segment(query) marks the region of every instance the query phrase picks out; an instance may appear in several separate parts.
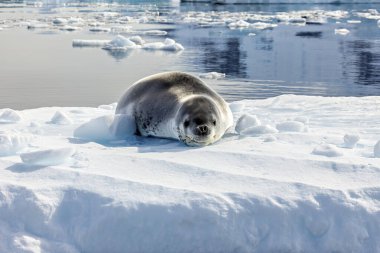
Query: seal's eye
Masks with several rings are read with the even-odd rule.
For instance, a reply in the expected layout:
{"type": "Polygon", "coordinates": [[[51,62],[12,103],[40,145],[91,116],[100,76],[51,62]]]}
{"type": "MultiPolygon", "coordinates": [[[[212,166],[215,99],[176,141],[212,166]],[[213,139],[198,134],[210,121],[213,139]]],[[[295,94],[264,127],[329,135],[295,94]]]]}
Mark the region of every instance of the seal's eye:
{"type": "Polygon", "coordinates": [[[190,122],[188,121],[190,120],[186,120],[184,123],[184,127],[188,127],[190,122]]]}
{"type": "Polygon", "coordinates": [[[215,120],[212,122],[215,127],[216,124],[216,120],[215,120]]]}

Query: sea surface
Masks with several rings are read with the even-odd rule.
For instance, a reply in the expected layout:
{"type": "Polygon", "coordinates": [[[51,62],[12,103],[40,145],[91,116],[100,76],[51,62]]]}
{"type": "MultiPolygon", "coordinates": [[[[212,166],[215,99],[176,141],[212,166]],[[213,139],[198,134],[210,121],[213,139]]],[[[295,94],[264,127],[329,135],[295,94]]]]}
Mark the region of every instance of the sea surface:
{"type": "Polygon", "coordinates": [[[380,4],[364,5],[317,5],[313,4],[275,5],[219,5],[183,3],[166,1],[82,2],[20,2],[0,1],[0,108],[23,109],[50,106],[95,106],[116,102],[125,90],[138,79],[157,72],[178,70],[198,75],[209,72],[225,73],[225,78],[214,80],[204,79],[227,100],[260,99],[286,94],[329,96],[380,96],[380,29],[376,15],[380,8],[380,4]],[[330,11],[347,11],[347,16],[338,19],[326,17],[325,22],[305,24],[290,24],[272,18],[265,22],[278,26],[268,29],[239,28],[229,29],[227,17],[257,13],[269,16],[284,13],[315,10],[330,11]],[[162,41],[168,37],[183,45],[185,50],[177,52],[137,50],[108,51],[98,47],[73,47],[73,39],[112,39],[118,34],[125,36],[140,35],[145,41],[162,41]],[[132,32],[90,32],[87,25],[76,31],[63,31],[51,23],[52,19],[59,17],[81,17],[87,22],[101,14],[107,27],[114,25],[113,16],[115,12],[118,16],[140,17],[155,15],[156,19],[121,24],[131,26],[132,32]],[[185,17],[201,13],[205,18],[216,17],[221,21],[226,14],[227,24],[184,22],[185,17]],[[27,29],[32,19],[50,25],[44,28],[27,29]],[[163,36],[143,34],[149,30],[167,31],[167,35],[163,36]],[[344,28],[350,31],[347,35],[336,34],[334,30],[344,28]],[[372,13],[373,19],[361,16],[356,13],[372,13]]]}

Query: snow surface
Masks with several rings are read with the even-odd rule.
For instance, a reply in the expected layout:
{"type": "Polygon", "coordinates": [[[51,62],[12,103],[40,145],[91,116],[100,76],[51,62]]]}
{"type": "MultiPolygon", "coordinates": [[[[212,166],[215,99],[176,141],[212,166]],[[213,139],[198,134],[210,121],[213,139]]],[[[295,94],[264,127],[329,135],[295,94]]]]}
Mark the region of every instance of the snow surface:
{"type": "Polygon", "coordinates": [[[380,167],[380,137],[380,97],[348,98],[330,98],[286,95],[263,100],[245,100],[230,104],[236,124],[252,135],[237,134],[234,127],[218,142],[208,147],[192,148],[172,140],[131,136],[121,139],[109,138],[116,104],[103,105],[98,108],[44,108],[24,110],[22,120],[1,125],[0,144],[0,252],[195,252],[306,252],[380,252],[380,167]],[[73,120],[71,125],[50,124],[51,118],[58,112],[73,120]],[[344,136],[360,134],[360,141],[351,149],[343,147],[344,136]],[[286,129],[294,129],[298,122],[308,126],[308,131],[277,131],[275,127],[288,121],[286,129]],[[255,128],[274,130],[270,134],[255,128]]]}

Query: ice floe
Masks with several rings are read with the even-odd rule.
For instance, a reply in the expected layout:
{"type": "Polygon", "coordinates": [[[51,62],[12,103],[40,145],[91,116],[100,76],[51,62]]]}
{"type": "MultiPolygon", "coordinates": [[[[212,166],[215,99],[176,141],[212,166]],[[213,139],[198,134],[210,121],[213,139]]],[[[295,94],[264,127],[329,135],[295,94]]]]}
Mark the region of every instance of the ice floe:
{"type": "Polygon", "coordinates": [[[347,35],[351,32],[347,29],[343,28],[341,29],[335,29],[335,34],[343,35],[347,35]]]}
{"type": "Polygon", "coordinates": [[[199,74],[200,79],[201,78],[208,79],[221,79],[226,77],[225,73],[213,72],[207,72],[209,73],[205,73],[199,74]]]}

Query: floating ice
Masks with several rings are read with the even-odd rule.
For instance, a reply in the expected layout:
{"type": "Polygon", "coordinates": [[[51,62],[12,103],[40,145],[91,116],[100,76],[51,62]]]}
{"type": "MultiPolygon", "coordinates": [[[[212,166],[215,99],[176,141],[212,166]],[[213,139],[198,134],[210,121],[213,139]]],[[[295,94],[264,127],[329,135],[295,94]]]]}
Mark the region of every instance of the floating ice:
{"type": "Polygon", "coordinates": [[[180,51],[184,50],[184,48],[183,46],[172,39],[166,38],[168,39],[165,39],[164,43],[160,42],[157,42],[147,43],[143,45],[143,49],[151,50],[155,50],[172,51],[180,51]]]}
{"type": "Polygon", "coordinates": [[[312,153],[316,155],[318,155],[330,157],[335,157],[342,156],[343,154],[337,147],[331,144],[323,144],[319,146],[318,146],[314,149],[312,153]]]}
{"type": "Polygon", "coordinates": [[[380,28],[380,20],[379,21],[378,19],[377,24],[380,28]]]}
{"type": "Polygon", "coordinates": [[[254,33],[249,33],[248,36],[253,37],[251,36],[256,36],[256,34],[254,33]]]}
{"type": "Polygon", "coordinates": [[[335,34],[344,35],[346,35],[350,33],[351,32],[347,29],[343,28],[344,29],[335,29],[335,34]]]}
{"type": "Polygon", "coordinates": [[[61,111],[57,111],[54,115],[49,123],[53,124],[62,125],[69,125],[73,123],[72,121],[67,114],[61,111]]]}
{"type": "Polygon", "coordinates": [[[352,24],[358,24],[362,22],[361,20],[347,20],[347,23],[352,24]]]}
{"type": "Polygon", "coordinates": [[[225,73],[211,72],[207,72],[209,73],[204,73],[199,75],[200,78],[209,79],[221,79],[225,77],[226,76],[225,73]]]}
{"type": "Polygon", "coordinates": [[[139,47],[141,46],[137,45],[129,39],[121,35],[118,35],[117,37],[112,40],[103,47],[103,49],[110,50],[125,50],[137,48],[141,48],[139,47]]]}
{"type": "Polygon", "coordinates": [[[110,32],[111,30],[111,28],[105,27],[93,27],[89,28],[89,31],[94,32],[110,32]]]}
{"type": "Polygon", "coordinates": [[[28,24],[27,27],[29,29],[38,29],[49,28],[49,25],[44,23],[38,22],[32,22],[28,24]]]}
{"type": "Polygon", "coordinates": [[[249,127],[245,129],[240,132],[241,135],[251,136],[255,136],[265,134],[271,134],[279,132],[274,128],[268,125],[257,125],[259,126],[249,127]]]}
{"type": "Polygon", "coordinates": [[[276,125],[276,127],[279,131],[284,132],[301,132],[305,131],[305,127],[304,123],[297,121],[285,121],[287,122],[283,122],[276,125]]]}
{"type": "Polygon", "coordinates": [[[357,134],[345,134],[343,140],[344,138],[344,146],[347,148],[354,148],[360,139],[360,136],[357,134]]]}
{"type": "Polygon", "coordinates": [[[0,115],[0,123],[14,123],[18,122],[22,120],[22,117],[20,113],[11,109],[5,109],[0,115]]]}
{"type": "Polygon", "coordinates": [[[138,45],[142,45],[146,43],[145,42],[140,36],[131,36],[133,37],[129,37],[129,40],[133,42],[138,45]]]}
{"type": "Polygon", "coordinates": [[[232,29],[241,28],[248,28],[250,25],[251,24],[243,20],[238,20],[240,21],[230,23],[229,25],[228,23],[228,27],[232,29]]]}
{"type": "Polygon", "coordinates": [[[66,25],[64,26],[63,26],[59,28],[60,30],[69,31],[75,31],[83,29],[80,27],[78,27],[66,25]]]}
{"type": "Polygon", "coordinates": [[[112,40],[88,40],[76,39],[72,41],[72,45],[75,47],[102,47],[109,43],[112,40]]]}
{"type": "Polygon", "coordinates": [[[147,30],[149,31],[144,31],[144,34],[147,35],[151,35],[162,36],[167,35],[167,32],[162,30],[147,30]]]}
{"type": "Polygon", "coordinates": [[[13,155],[21,151],[27,147],[31,141],[33,136],[29,135],[16,133],[12,133],[0,132],[0,156],[4,156],[13,155]]]}
{"type": "Polygon", "coordinates": [[[64,25],[68,23],[68,20],[64,18],[56,18],[52,20],[52,23],[56,25],[64,25]]]}
{"type": "Polygon", "coordinates": [[[374,147],[374,157],[379,158],[380,158],[380,141],[378,141],[374,147]]]}
{"type": "Polygon", "coordinates": [[[50,149],[44,150],[25,153],[20,154],[20,157],[23,162],[23,163],[31,165],[42,166],[52,166],[62,164],[66,162],[75,152],[75,149],[71,147],[70,147],[65,148],[50,149]]]}
{"type": "Polygon", "coordinates": [[[257,22],[252,24],[251,25],[252,28],[261,30],[266,29],[273,28],[278,26],[277,24],[273,24],[261,22],[257,22]]]}
{"type": "Polygon", "coordinates": [[[240,134],[242,132],[251,127],[259,126],[261,123],[259,119],[258,119],[256,115],[243,114],[238,120],[236,124],[235,131],[240,134]]]}

